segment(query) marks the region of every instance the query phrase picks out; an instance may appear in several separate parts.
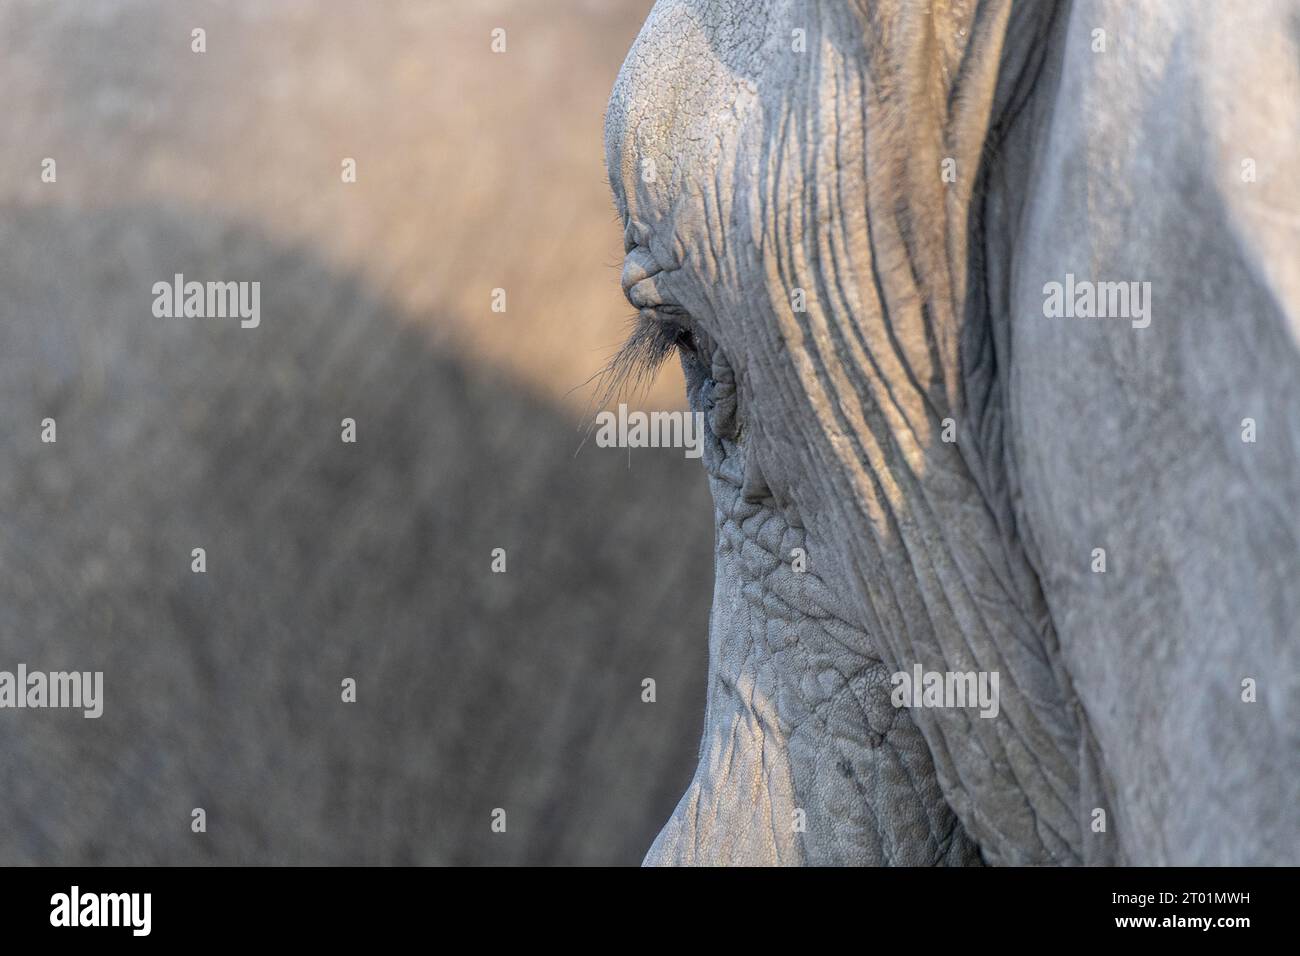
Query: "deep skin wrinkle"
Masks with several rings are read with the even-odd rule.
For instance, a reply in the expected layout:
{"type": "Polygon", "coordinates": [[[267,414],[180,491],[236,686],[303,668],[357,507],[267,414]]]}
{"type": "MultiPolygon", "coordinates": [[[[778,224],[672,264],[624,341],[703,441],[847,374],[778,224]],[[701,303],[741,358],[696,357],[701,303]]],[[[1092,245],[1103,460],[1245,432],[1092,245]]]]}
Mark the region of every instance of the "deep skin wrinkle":
{"type": "MultiPolygon", "coordinates": [[[[1193,662],[1223,649],[1159,576],[1092,577],[1087,560],[1095,540],[1173,521],[1186,530],[1192,571],[1215,556],[1175,510],[1185,487],[1170,443],[1131,434],[1123,453],[1173,482],[1133,513],[1081,536],[1058,517],[1109,508],[1099,460],[1080,459],[1059,421],[1080,413],[1104,421],[1108,401],[1079,387],[1078,367],[1107,380],[1119,349],[1158,349],[1168,338],[1114,339],[1157,331],[1131,323],[1044,326],[1040,288],[1053,279],[1085,274],[1100,248],[1115,265],[1146,256],[1152,273],[1197,274],[1184,241],[1161,244],[1115,224],[1124,204],[1101,202],[1115,186],[1068,159],[1093,127],[1188,151],[1212,84],[1187,85],[1185,116],[1169,126],[1167,96],[1064,110],[1066,84],[1124,82],[1140,93],[1162,37],[1209,29],[1171,2],[1134,10],[1103,0],[1071,4],[731,2],[660,0],[619,74],[606,121],[607,168],[628,244],[627,288],[681,342],[689,396],[708,424],[704,459],[716,508],[716,562],[708,702],[699,770],[647,862],[1021,863],[1214,862],[1267,859],[1295,821],[1284,794],[1221,784],[1224,765],[1261,776],[1289,731],[1280,711],[1256,708],[1256,744],[1232,750],[1210,733],[1181,738],[1170,724],[1151,739],[1136,731],[1194,699],[1197,722],[1242,719],[1231,686],[1207,700],[1148,675],[1165,689],[1142,713],[1120,702],[1143,699],[1141,686],[1115,680],[1147,669],[1150,653],[1122,665],[1134,629],[1171,661],[1193,662]],[[893,672],[998,673],[996,717],[958,706],[899,710],[888,702],[893,672]],[[1085,56],[1096,23],[1126,23],[1124,45],[1109,60],[1085,56]],[[1084,247],[1063,258],[1044,208],[1061,204],[1084,247]],[[1198,792],[1199,825],[1179,800],[1188,785],[1198,792]],[[1172,629],[1151,608],[1160,601],[1184,622],[1172,629]],[[1101,107],[1129,121],[1121,134],[1101,107]],[[1076,366],[1055,357],[1075,349],[1076,366]]],[[[1240,640],[1211,682],[1235,681],[1239,660],[1294,660],[1283,626],[1260,617],[1248,591],[1232,592],[1240,640]]],[[[1293,606],[1297,599],[1269,559],[1236,553],[1293,606]]],[[[1294,345],[1269,356],[1278,388],[1297,379],[1294,345]]],[[[1140,409],[1162,379],[1133,380],[1119,400],[1140,409]]],[[[1183,316],[1232,314],[1230,302],[1207,308],[1202,291],[1179,305],[1183,316]]],[[[1150,184],[1155,221],[1186,199],[1150,184]]],[[[1246,278],[1224,280],[1244,300],[1259,299],[1246,278]]],[[[1184,360],[1187,394],[1209,377],[1184,360]]],[[[1269,314],[1269,336],[1288,323],[1286,305],[1269,314]]],[[[1200,442],[1203,429],[1174,429],[1182,443],[1200,442]]],[[[1224,469],[1215,476],[1224,490],[1240,478],[1224,469]]]]}

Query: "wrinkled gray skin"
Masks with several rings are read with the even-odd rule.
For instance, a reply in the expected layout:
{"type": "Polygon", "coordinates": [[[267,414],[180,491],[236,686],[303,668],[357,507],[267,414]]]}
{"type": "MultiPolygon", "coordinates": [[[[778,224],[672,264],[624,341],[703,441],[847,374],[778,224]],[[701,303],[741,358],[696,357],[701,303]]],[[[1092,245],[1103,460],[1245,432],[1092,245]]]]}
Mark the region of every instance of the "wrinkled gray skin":
{"type": "Polygon", "coordinates": [[[1092,0],[1070,3],[824,3],[769,0],[659,0],[623,67],[607,115],[607,164],[628,240],[624,288],[651,321],[678,322],[695,335],[682,350],[692,404],[710,423],[706,463],[718,517],[707,714],[697,774],[646,858],[648,863],[1060,864],[1295,864],[1299,838],[1297,673],[1300,409],[1300,6],[1292,2],[1232,5],[1092,0]],[[996,719],[958,708],[894,709],[888,675],[920,663],[927,670],[998,671],[1002,701],[996,719]],[[1152,320],[1045,318],[1043,285],[1078,279],[1152,282],[1152,320]],[[791,569],[795,547],[807,549],[808,573],[791,569]],[[1256,421],[1257,442],[1242,442],[1244,418],[1256,421]],[[1106,573],[1093,572],[1093,549],[1105,548],[1106,573]],[[941,179],[943,159],[955,159],[955,183],[941,179]],[[954,420],[956,442],[941,440],[943,419],[954,420]],[[1244,679],[1256,681],[1257,701],[1243,701],[1244,679]]]}

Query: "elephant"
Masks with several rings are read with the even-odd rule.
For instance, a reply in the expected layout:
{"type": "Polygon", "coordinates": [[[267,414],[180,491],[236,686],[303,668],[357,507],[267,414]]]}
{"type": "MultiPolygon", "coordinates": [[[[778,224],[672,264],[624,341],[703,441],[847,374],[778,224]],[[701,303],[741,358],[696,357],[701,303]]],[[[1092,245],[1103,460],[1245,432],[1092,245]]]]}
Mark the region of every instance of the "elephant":
{"type": "Polygon", "coordinates": [[[614,382],[679,355],[691,407],[707,422],[703,460],[715,507],[715,569],[704,726],[695,776],[645,857],[646,864],[1059,865],[1295,864],[1300,846],[1300,714],[1298,710],[1300,353],[1300,6],[1290,0],[1235,6],[1168,0],[1012,4],[1009,0],[657,0],[617,77],[606,115],[605,162],[626,245],[621,284],[636,313],[632,335],[609,367],[614,382]],[[995,708],[954,692],[991,677],[995,708]]]}

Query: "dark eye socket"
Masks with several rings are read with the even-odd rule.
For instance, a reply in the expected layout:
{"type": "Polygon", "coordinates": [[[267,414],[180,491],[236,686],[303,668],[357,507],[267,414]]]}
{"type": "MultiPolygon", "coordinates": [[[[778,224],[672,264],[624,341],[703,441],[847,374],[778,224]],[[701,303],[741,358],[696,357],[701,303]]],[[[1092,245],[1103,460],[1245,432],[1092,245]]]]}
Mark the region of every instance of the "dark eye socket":
{"type": "Polygon", "coordinates": [[[674,323],[675,327],[674,343],[676,347],[691,354],[697,354],[699,350],[698,342],[694,333],[690,328],[680,324],[674,323]]]}
{"type": "Polygon", "coordinates": [[[657,307],[653,310],[657,320],[664,326],[665,337],[670,339],[674,346],[692,355],[698,355],[701,346],[693,328],[689,325],[686,311],[679,306],[664,304],[657,307]]]}

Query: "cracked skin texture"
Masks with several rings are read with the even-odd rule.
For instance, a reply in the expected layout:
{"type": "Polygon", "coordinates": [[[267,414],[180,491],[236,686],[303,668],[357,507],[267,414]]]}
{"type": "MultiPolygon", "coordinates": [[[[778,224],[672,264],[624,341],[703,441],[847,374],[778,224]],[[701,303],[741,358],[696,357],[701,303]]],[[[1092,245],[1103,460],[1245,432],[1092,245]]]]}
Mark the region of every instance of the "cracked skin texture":
{"type": "MultiPolygon", "coordinates": [[[[1300,309],[1295,196],[1265,184],[1271,212],[1231,191],[1204,142],[1223,144],[1252,124],[1229,106],[1231,74],[1251,75],[1263,118],[1300,99],[1300,31],[1269,26],[1300,23],[1294,3],[1263,4],[1249,16],[1191,15],[1178,4],[848,3],[659,0],[623,67],[607,112],[606,163],[627,236],[629,297],[653,319],[689,327],[694,337],[682,356],[693,407],[707,413],[706,465],[718,515],[708,701],[699,766],[691,786],[648,854],[647,863],[1083,864],[1292,863],[1300,838],[1295,654],[1297,514],[1274,507],[1296,488],[1300,417],[1276,420],[1273,442],[1243,459],[1235,425],[1246,409],[1296,408],[1300,309]],[[1139,339],[1126,324],[1044,325],[1039,289],[1068,272],[1129,279],[1135,262],[1160,290],[1167,323],[1139,339]],[[928,671],[998,671],[1002,685],[999,716],[981,720],[971,708],[892,709],[887,676],[918,664],[928,671]],[[1237,685],[1242,674],[1273,674],[1267,700],[1244,708],[1237,685]],[[1118,37],[1109,59],[1085,55],[1094,25],[1109,24],[1118,37]],[[1127,573],[1094,576],[1088,562],[1102,545],[1127,573]],[[1195,184],[1198,234],[1186,236],[1187,179],[1195,184]],[[1194,341],[1236,336],[1250,345],[1207,352],[1194,341]],[[790,550],[806,548],[809,572],[791,570],[790,550]],[[1167,281],[1212,271],[1217,284],[1167,281]],[[1222,518],[1203,502],[1231,501],[1222,518]]],[[[1276,169],[1294,165],[1300,134],[1292,122],[1253,130],[1252,144],[1276,169]]]]}
{"type": "Polygon", "coordinates": [[[686,794],[647,857],[660,863],[960,864],[978,862],[978,853],[943,800],[924,741],[906,711],[891,707],[888,668],[869,651],[870,641],[839,604],[836,587],[828,586],[815,567],[795,573],[789,556],[797,549],[810,553],[806,530],[794,525],[765,488],[746,487],[743,447],[728,437],[734,426],[734,388],[723,367],[706,376],[695,357],[683,359],[693,409],[704,412],[710,430],[704,458],[716,507],[716,568],[710,644],[710,679],[700,766],[686,794]],[[796,808],[804,819],[796,826],[796,808]]]}

